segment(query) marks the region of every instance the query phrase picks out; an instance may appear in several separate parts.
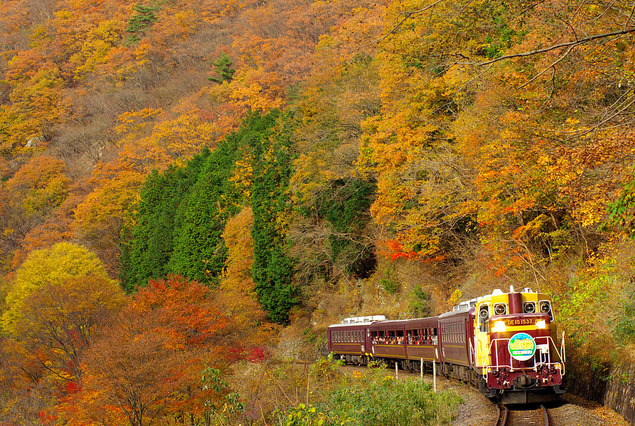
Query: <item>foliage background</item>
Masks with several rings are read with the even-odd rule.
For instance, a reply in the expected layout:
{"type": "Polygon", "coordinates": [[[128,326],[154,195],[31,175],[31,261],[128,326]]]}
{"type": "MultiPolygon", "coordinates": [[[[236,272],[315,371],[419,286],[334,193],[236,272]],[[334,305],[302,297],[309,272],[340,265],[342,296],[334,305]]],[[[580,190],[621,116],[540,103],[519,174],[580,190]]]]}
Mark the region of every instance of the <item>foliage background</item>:
{"type": "MultiPolygon", "coordinates": [[[[569,337],[571,356],[606,380],[611,366],[635,360],[633,265],[634,56],[635,10],[628,1],[391,1],[255,1],[4,0],[0,13],[0,250],[2,317],[1,421],[53,421],[85,406],[82,416],[89,421],[108,397],[93,390],[107,383],[95,368],[100,359],[89,350],[122,335],[139,336],[144,348],[123,347],[108,360],[138,351],[156,362],[189,363],[188,377],[168,377],[164,391],[175,403],[152,414],[172,419],[190,413],[202,422],[236,414],[240,404],[230,391],[233,364],[277,357],[314,358],[319,353],[324,327],[347,316],[379,314],[400,318],[442,313],[456,302],[512,285],[553,295],[559,326],[569,337]],[[149,283],[166,282],[186,293],[203,282],[213,307],[224,321],[210,334],[217,360],[201,358],[195,343],[184,361],[173,354],[179,338],[200,331],[193,315],[176,330],[158,320],[144,323],[139,289],[160,290],[149,283]],[[18,313],[37,302],[64,305],[59,317],[51,309],[20,324],[18,313]],[[69,309],[70,299],[45,299],[47,294],[85,297],[103,305],[69,309]],[[197,375],[206,370],[216,393],[183,391],[206,388],[197,375]],[[73,252],[88,265],[66,277],[73,252]],[[115,290],[101,297],[97,289],[115,282],[127,295],[115,290]],[[66,325],[66,334],[44,333],[51,324],[66,325]],[[114,326],[125,311],[129,329],[114,326]],[[77,353],[59,351],[61,343],[71,344],[77,353]]],[[[590,381],[574,369],[571,383],[583,386],[590,381]]],[[[108,421],[121,421],[127,414],[117,410],[108,421]]],[[[155,309],[172,302],[157,298],[155,309]]],[[[152,411],[163,403],[150,401],[152,411]]]]}

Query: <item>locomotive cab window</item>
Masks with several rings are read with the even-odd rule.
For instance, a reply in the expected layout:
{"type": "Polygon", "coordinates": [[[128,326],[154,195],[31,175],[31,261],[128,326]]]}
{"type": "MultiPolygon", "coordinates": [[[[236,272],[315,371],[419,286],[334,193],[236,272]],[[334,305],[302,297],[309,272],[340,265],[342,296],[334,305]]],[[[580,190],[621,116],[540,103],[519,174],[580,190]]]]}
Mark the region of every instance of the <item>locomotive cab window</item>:
{"type": "Polygon", "coordinates": [[[540,313],[544,313],[549,314],[550,320],[551,321],[553,321],[553,315],[550,301],[546,300],[543,300],[539,301],[539,307],[540,313]]]}
{"type": "Polygon", "coordinates": [[[526,313],[535,313],[536,311],[536,306],[535,302],[531,301],[525,301],[527,302],[523,302],[523,312],[526,313]]]}
{"type": "Polygon", "coordinates": [[[495,304],[494,305],[494,315],[503,315],[507,314],[507,305],[504,303],[497,303],[495,304]]]}
{"type": "Polygon", "coordinates": [[[489,305],[484,303],[485,304],[481,304],[478,310],[478,315],[479,331],[482,332],[487,332],[488,328],[488,322],[490,315],[490,310],[489,305]]]}

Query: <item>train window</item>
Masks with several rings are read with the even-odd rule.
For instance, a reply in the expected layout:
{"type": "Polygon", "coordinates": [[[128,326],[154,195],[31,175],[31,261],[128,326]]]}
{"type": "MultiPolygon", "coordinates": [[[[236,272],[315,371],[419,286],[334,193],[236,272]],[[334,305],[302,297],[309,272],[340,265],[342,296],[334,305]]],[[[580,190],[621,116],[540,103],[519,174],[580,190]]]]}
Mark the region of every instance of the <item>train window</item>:
{"type": "Polygon", "coordinates": [[[507,312],[507,307],[505,303],[496,303],[498,304],[494,304],[494,314],[497,315],[505,315],[507,312]]]}
{"type": "Polygon", "coordinates": [[[487,332],[487,328],[489,316],[490,316],[489,307],[487,304],[481,304],[478,310],[479,312],[478,320],[479,322],[479,328],[480,332],[487,332]]]}
{"type": "Polygon", "coordinates": [[[526,313],[535,313],[536,311],[536,307],[535,302],[531,301],[526,301],[528,302],[523,302],[523,312],[526,313]]]}
{"type": "Polygon", "coordinates": [[[553,322],[553,315],[552,311],[551,304],[548,300],[541,300],[539,303],[539,308],[541,313],[545,313],[549,314],[551,322],[552,320],[553,322]]]}

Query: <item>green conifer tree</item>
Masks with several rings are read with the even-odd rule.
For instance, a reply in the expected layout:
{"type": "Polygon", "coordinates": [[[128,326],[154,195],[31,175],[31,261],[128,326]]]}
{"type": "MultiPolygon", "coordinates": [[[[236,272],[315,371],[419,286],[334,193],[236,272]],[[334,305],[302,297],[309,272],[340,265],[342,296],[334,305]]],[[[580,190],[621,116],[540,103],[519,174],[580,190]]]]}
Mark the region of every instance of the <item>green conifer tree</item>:
{"type": "Polygon", "coordinates": [[[124,229],[124,236],[122,240],[122,263],[121,282],[125,291],[130,293],[140,286],[145,286],[149,280],[164,277],[168,274],[167,266],[172,254],[174,245],[175,221],[176,212],[198,178],[202,167],[206,162],[211,153],[208,149],[204,149],[202,153],[196,156],[184,167],[171,167],[163,173],[153,172],[147,179],[142,191],[134,226],[129,229],[124,229]]]}
{"type": "Polygon", "coordinates": [[[240,133],[227,136],[209,156],[200,173],[197,180],[178,211],[175,220],[175,231],[174,250],[168,266],[170,272],[213,285],[218,283],[227,255],[227,250],[221,237],[226,221],[240,210],[242,195],[236,191],[230,179],[236,161],[239,155],[238,147],[241,141],[240,133]]]}
{"type": "Polygon", "coordinates": [[[221,84],[226,81],[226,82],[230,82],[232,80],[236,70],[231,67],[233,63],[229,56],[227,54],[223,53],[220,58],[213,63],[214,66],[219,77],[208,77],[209,80],[219,84],[221,84]]]}
{"type": "Polygon", "coordinates": [[[273,111],[262,119],[272,123],[269,135],[262,133],[250,140],[254,156],[254,182],[252,192],[252,205],[254,220],[252,233],[254,240],[254,263],[252,271],[254,280],[256,284],[255,288],[262,306],[266,309],[271,320],[280,323],[288,322],[290,309],[298,303],[298,293],[293,281],[294,263],[287,253],[287,234],[288,222],[291,212],[289,192],[289,182],[292,171],[292,155],[291,127],[288,119],[273,111]],[[275,119],[279,123],[274,127],[275,119]]]}

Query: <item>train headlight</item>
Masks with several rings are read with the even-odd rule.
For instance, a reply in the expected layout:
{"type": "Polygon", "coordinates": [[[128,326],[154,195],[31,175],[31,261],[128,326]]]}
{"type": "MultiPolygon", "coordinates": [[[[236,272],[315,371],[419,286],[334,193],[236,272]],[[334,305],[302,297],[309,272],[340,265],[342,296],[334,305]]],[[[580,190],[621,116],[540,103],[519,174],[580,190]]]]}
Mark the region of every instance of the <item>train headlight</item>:
{"type": "Polygon", "coordinates": [[[544,320],[538,320],[535,325],[537,329],[545,329],[546,327],[546,321],[544,320]]]}
{"type": "Polygon", "coordinates": [[[497,333],[506,331],[506,326],[504,321],[496,321],[493,328],[493,332],[497,332],[497,333]]]}

